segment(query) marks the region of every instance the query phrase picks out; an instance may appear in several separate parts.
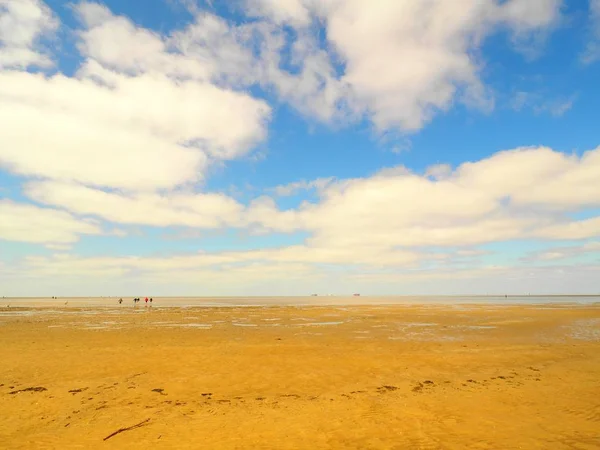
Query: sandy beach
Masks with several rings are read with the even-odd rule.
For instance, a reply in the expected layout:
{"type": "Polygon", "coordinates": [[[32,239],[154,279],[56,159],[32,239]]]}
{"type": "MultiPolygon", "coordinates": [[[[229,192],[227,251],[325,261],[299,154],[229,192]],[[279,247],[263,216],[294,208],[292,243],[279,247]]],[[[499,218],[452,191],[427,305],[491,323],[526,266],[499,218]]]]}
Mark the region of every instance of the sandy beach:
{"type": "Polygon", "coordinates": [[[0,308],[0,448],[118,448],[299,449],[326,448],[375,449],[483,448],[600,449],[600,306],[530,305],[448,305],[179,308],[133,308],[129,303],[119,308],[0,308]]]}

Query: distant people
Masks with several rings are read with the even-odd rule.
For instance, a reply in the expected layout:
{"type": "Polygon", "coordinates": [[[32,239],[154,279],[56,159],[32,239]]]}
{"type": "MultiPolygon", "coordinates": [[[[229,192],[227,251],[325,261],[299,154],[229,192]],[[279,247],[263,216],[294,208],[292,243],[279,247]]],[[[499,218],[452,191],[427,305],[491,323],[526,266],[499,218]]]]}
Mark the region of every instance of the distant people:
{"type": "Polygon", "coordinates": [[[120,298],[118,302],[120,304],[124,303],[123,302],[122,298],[120,298]]]}
{"type": "Polygon", "coordinates": [[[148,302],[149,300],[147,296],[145,299],[146,307],[148,304],[148,302]]]}
{"type": "Polygon", "coordinates": [[[151,297],[149,301],[151,304],[153,301],[153,300],[151,297]]]}

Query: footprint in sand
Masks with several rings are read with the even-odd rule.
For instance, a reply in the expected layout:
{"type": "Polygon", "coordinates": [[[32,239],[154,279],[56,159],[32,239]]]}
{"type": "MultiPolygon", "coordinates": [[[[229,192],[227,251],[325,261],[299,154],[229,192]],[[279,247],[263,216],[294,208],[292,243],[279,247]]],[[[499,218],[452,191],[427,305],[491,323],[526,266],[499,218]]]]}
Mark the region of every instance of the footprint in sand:
{"type": "Polygon", "coordinates": [[[420,393],[424,391],[425,389],[433,387],[436,384],[432,381],[430,380],[426,380],[422,382],[419,382],[417,385],[413,387],[412,391],[416,393],[420,393]]]}
{"type": "Polygon", "coordinates": [[[73,389],[68,391],[68,392],[73,394],[74,396],[76,393],[80,393],[85,391],[88,390],[88,387],[84,387],[84,388],[73,389]]]}
{"type": "Polygon", "coordinates": [[[396,391],[398,389],[396,386],[388,385],[384,385],[382,386],[377,388],[377,390],[379,393],[383,393],[392,391],[396,391]]]}

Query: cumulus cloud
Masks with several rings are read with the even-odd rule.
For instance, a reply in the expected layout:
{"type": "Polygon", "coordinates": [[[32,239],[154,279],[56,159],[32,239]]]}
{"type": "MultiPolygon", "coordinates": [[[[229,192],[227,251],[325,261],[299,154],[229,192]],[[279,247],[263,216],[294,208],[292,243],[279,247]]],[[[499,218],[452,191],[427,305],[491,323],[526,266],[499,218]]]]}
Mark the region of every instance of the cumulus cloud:
{"type": "Polygon", "coordinates": [[[545,147],[517,149],[501,152],[479,161],[464,163],[453,170],[448,166],[433,166],[420,175],[401,167],[377,173],[370,177],[340,180],[318,180],[280,187],[280,194],[287,194],[300,187],[318,187],[318,202],[305,202],[296,209],[280,210],[273,199],[267,196],[256,198],[247,207],[223,195],[186,193],[172,194],[168,197],[153,194],[129,196],[80,186],[49,182],[30,182],[24,192],[35,201],[63,208],[77,214],[128,224],[145,224],[157,226],[177,225],[207,228],[228,227],[247,228],[260,232],[309,232],[308,247],[333,252],[351,249],[358,261],[399,249],[433,246],[461,247],[522,238],[581,239],[600,234],[599,217],[574,222],[567,213],[600,206],[600,148],[586,152],[580,156],[564,154],[545,147]]]}
{"type": "MultiPolygon", "coordinates": [[[[174,68],[182,56],[203,63],[203,76],[244,86],[257,85],[276,92],[278,96],[312,119],[328,122],[351,122],[365,117],[371,120],[379,131],[398,129],[408,132],[418,130],[438,112],[448,110],[456,100],[477,108],[490,109],[494,101],[481,79],[480,72],[485,62],[477,56],[485,38],[506,28],[519,49],[533,38],[538,39],[560,22],[561,0],[462,1],[460,10],[444,0],[425,2],[380,0],[369,4],[355,0],[330,0],[319,2],[311,0],[246,0],[244,13],[257,19],[237,25],[207,12],[198,12],[194,23],[162,41],[156,36],[138,36],[143,53],[150,53],[153,61],[158,61],[157,55],[166,47],[171,49],[170,61],[164,67],[174,68]]],[[[106,52],[102,50],[112,38],[98,40],[95,53],[124,64],[117,52],[106,52]]],[[[135,70],[139,63],[131,59],[129,70],[135,70]]],[[[554,104],[552,112],[561,110],[554,104]]]]}
{"type": "Polygon", "coordinates": [[[114,16],[104,7],[84,2],[78,5],[87,28],[80,34],[85,58],[76,78],[58,74],[50,76],[19,71],[0,72],[0,118],[5,130],[0,137],[0,166],[20,175],[50,178],[66,182],[76,181],[90,185],[133,190],[146,190],[170,188],[200,180],[210,159],[231,159],[243,155],[266,136],[266,123],[270,114],[269,105],[247,94],[220,87],[207,81],[189,79],[181,80],[169,71],[154,71],[163,61],[155,62],[152,55],[169,58],[162,48],[147,43],[155,39],[160,43],[161,39],[148,31],[136,29],[128,20],[114,16]],[[111,58],[129,63],[126,53],[135,49],[139,59],[132,62],[139,70],[134,70],[111,63],[111,58]],[[102,40],[106,35],[116,39],[102,40]],[[151,47],[148,51],[143,50],[144,45],[151,47]]]}
{"type": "MultiPolygon", "coordinates": [[[[456,98],[470,105],[490,108],[491,98],[479,76],[481,62],[474,56],[486,37],[501,28],[508,29],[515,41],[521,42],[531,36],[550,29],[560,21],[560,0],[467,1],[461,3],[461,8],[442,0],[425,2],[381,0],[369,3],[356,0],[315,2],[311,0],[289,0],[281,3],[268,0],[246,0],[250,14],[266,17],[276,23],[291,26],[302,33],[318,20],[325,24],[328,52],[343,68],[341,76],[333,76],[332,64],[319,64],[320,72],[326,74],[322,81],[332,94],[325,98],[330,105],[344,105],[356,114],[369,116],[378,129],[400,128],[406,131],[413,131],[422,127],[436,112],[448,109],[456,98]]],[[[307,54],[316,56],[323,51],[319,46],[307,54]]]]}
{"type": "Polygon", "coordinates": [[[224,158],[230,158],[245,152],[253,142],[265,136],[264,121],[270,110],[265,104],[246,95],[220,89],[208,84],[186,83],[177,84],[162,76],[144,75],[133,78],[114,74],[115,87],[102,86],[89,79],[75,79],[59,75],[49,77],[25,73],[2,73],[0,77],[0,116],[7,129],[0,138],[0,164],[19,174],[78,181],[103,186],[146,189],[154,187],[167,188],[200,178],[209,155],[224,158]]]}
{"type": "Polygon", "coordinates": [[[52,35],[58,27],[58,21],[48,6],[42,0],[0,0],[0,69],[7,68],[26,68],[34,66],[45,67],[52,65],[51,60],[40,43],[41,39],[52,35]]]}
{"type": "Polygon", "coordinates": [[[59,206],[80,215],[95,216],[114,223],[156,226],[157,227],[182,226],[200,228],[217,228],[241,225],[243,206],[231,198],[221,194],[199,194],[180,192],[161,194],[149,192],[136,192],[128,194],[116,192],[109,192],[77,184],[48,181],[34,181],[25,185],[24,190],[29,197],[43,203],[59,206]]]}
{"type": "Polygon", "coordinates": [[[103,66],[119,72],[123,72],[131,75],[149,72],[156,72],[179,78],[188,78],[200,80],[207,80],[214,69],[209,60],[189,58],[172,50],[168,37],[147,29],[137,26],[125,17],[113,15],[109,9],[101,4],[89,2],[81,2],[74,8],[85,28],[79,31],[80,40],[78,44],[81,53],[98,62],[103,66]]]}
{"type": "Polygon", "coordinates": [[[21,204],[4,199],[0,201],[0,239],[11,241],[46,244],[53,246],[71,244],[79,240],[80,235],[102,234],[102,230],[95,221],[78,219],[68,213],[47,208],[41,208],[33,205],[21,204]]]}
{"type": "Polygon", "coordinates": [[[258,86],[268,91],[274,91],[281,100],[289,103],[309,118],[331,123],[352,114],[347,104],[351,101],[345,85],[337,76],[335,68],[328,51],[320,46],[318,36],[313,29],[297,29],[293,36],[279,25],[263,20],[235,25],[213,14],[199,13],[192,24],[172,36],[169,41],[174,49],[189,58],[207,62],[211,68],[211,79],[217,82],[241,86],[258,86]]]}
{"type": "Polygon", "coordinates": [[[269,89],[274,89],[282,100],[290,102],[305,114],[327,121],[333,118],[338,100],[342,97],[340,83],[334,79],[334,71],[327,52],[318,48],[316,37],[308,32],[298,33],[293,44],[289,48],[293,69],[300,68],[299,73],[281,68],[283,53],[288,48],[285,31],[269,22],[259,21],[235,25],[218,16],[197,10],[193,23],[166,36],[136,26],[126,18],[113,16],[106,7],[93,3],[81,3],[77,9],[86,29],[79,33],[81,40],[79,47],[82,53],[112,70],[130,74],[155,72],[179,79],[189,79],[245,88],[254,85],[269,89]]]}
{"type": "MultiPolygon", "coordinates": [[[[312,231],[309,244],[323,247],[370,246],[406,247],[475,245],[488,242],[527,238],[582,239],[600,234],[599,218],[576,221],[571,220],[567,213],[600,205],[600,148],[586,152],[580,156],[563,154],[544,147],[536,148],[524,148],[501,152],[479,161],[464,163],[451,172],[448,167],[444,167],[441,178],[430,177],[433,169],[426,170],[424,175],[415,174],[403,168],[370,177],[336,181],[322,191],[319,203],[305,204],[296,210],[278,211],[273,203],[261,202],[260,216],[264,218],[262,225],[283,231],[302,229],[312,231]]],[[[441,170],[435,165],[433,172],[437,173],[441,170]]]]}

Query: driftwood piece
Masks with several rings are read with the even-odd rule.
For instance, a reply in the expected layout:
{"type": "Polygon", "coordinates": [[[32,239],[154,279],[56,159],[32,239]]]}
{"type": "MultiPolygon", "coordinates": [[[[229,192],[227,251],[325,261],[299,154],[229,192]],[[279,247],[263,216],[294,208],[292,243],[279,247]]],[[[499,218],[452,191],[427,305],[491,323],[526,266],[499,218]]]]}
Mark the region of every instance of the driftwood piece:
{"type": "Polygon", "coordinates": [[[150,418],[147,419],[135,425],[129,427],[121,428],[103,439],[103,441],[105,441],[111,438],[120,433],[134,429],[144,426],[146,423],[150,421],[150,418]]]}

